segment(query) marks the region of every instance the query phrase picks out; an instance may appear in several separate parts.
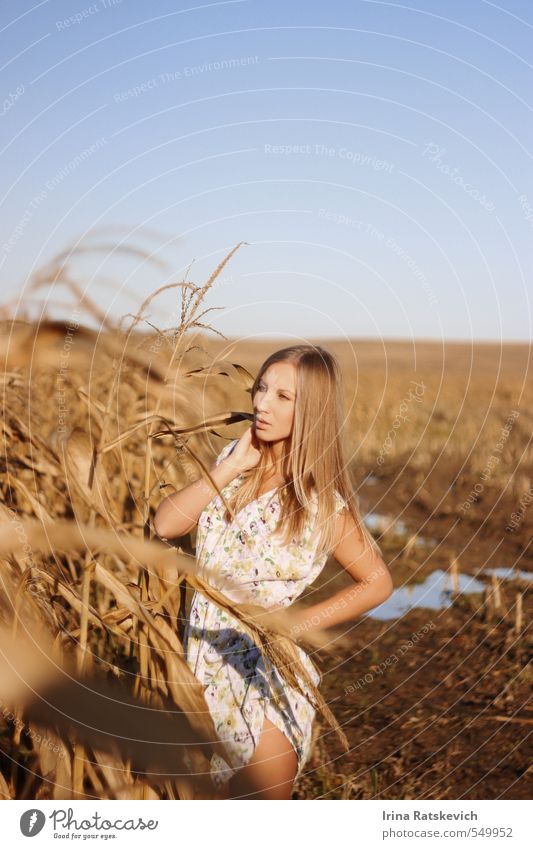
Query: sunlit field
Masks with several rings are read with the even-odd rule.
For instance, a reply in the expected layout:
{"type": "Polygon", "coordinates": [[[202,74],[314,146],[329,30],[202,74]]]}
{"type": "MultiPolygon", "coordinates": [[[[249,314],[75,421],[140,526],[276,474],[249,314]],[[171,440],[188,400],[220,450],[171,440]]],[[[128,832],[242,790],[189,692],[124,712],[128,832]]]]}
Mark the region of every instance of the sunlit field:
{"type": "MultiPolygon", "coordinates": [[[[207,472],[218,451],[249,426],[250,390],[256,369],[271,352],[300,339],[227,340],[217,330],[217,312],[209,312],[205,301],[231,254],[202,285],[180,280],[165,291],[175,302],[176,326],[157,328],[150,311],[164,292],[157,292],[135,314],[92,330],[102,315],[72,284],[73,311],[70,321],[22,320],[4,310],[1,341],[3,450],[0,509],[0,708],[0,794],[7,799],[180,799],[213,797],[207,766],[213,752],[223,753],[203,698],[203,692],[183,658],[181,635],[192,588],[200,588],[240,618],[256,643],[294,684],[298,666],[290,634],[291,610],[268,617],[256,609],[234,605],[195,575],[194,533],[165,545],[153,533],[152,519],[160,499],[207,472]]],[[[443,799],[526,798],[530,712],[531,533],[533,525],[533,395],[529,347],[519,344],[312,339],[337,354],[344,374],[346,459],[363,514],[393,575],[396,591],[382,607],[333,631],[309,632],[301,638],[324,673],[317,709],[313,754],[293,798],[443,799]]],[[[299,604],[313,603],[351,581],[332,558],[299,604]]],[[[223,287],[208,297],[223,308],[223,287]]]]}

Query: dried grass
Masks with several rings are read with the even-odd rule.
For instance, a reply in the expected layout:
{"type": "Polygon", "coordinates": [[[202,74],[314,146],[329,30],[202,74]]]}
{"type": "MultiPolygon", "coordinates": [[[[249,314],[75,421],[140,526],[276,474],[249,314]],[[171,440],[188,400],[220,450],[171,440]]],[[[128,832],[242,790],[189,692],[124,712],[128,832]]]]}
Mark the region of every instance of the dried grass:
{"type": "MultiPolygon", "coordinates": [[[[247,605],[237,605],[197,576],[195,557],[152,539],[151,520],[161,485],[183,487],[193,472],[211,480],[208,469],[213,454],[208,441],[227,426],[249,418],[249,412],[219,411],[226,381],[247,392],[254,378],[243,366],[225,359],[213,362],[193,334],[205,329],[203,299],[239,246],[235,246],[202,287],[185,280],[156,290],[132,318],[129,328],[112,327],[96,305],[84,297],[66,264],[72,250],[59,255],[56,268],[50,267],[37,274],[31,288],[36,291],[51,282],[62,282],[85,312],[102,323],[103,333],[49,319],[38,324],[5,319],[0,348],[3,369],[2,422],[4,457],[0,511],[0,697],[4,711],[4,733],[11,756],[0,773],[0,794],[13,798],[200,798],[216,796],[209,778],[209,759],[214,752],[225,756],[203,696],[203,688],[186,663],[180,638],[185,584],[199,590],[237,618],[265,657],[274,663],[289,684],[307,695],[323,718],[347,744],[343,734],[300,661],[291,635],[291,611],[270,612],[247,605]],[[181,296],[180,326],[148,335],[139,332],[147,309],[158,294],[171,289],[181,296]],[[59,386],[69,405],[65,423],[55,402],[59,386]],[[203,380],[216,381],[209,398],[203,398],[200,387],[203,380]],[[65,339],[71,340],[65,367],[65,339]]],[[[328,648],[328,639],[310,628],[300,639],[315,648],[328,648]]]]}

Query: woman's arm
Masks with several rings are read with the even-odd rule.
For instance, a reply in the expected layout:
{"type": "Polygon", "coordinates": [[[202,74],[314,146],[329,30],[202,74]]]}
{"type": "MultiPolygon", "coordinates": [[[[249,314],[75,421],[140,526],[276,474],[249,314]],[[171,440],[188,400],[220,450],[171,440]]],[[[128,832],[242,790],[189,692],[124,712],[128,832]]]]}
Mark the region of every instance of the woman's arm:
{"type": "MultiPolygon", "coordinates": [[[[156,534],[163,539],[174,539],[187,533],[195,527],[203,510],[216,494],[215,490],[207,480],[201,478],[182,489],[166,497],[159,505],[154,515],[153,526],[156,534]]],[[[236,464],[231,454],[210,469],[210,474],[220,491],[239,474],[243,471],[238,463],[236,464]]]]}
{"type": "MultiPolygon", "coordinates": [[[[216,494],[210,483],[202,478],[196,481],[164,499],[158,507],[154,516],[153,524],[156,535],[164,539],[174,539],[187,533],[195,527],[203,510],[216,494]]],[[[237,476],[256,466],[261,456],[257,446],[257,441],[250,426],[227,452],[227,445],[216,459],[215,464],[210,470],[210,474],[218,489],[222,489],[237,476]]]]}
{"type": "Polygon", "coordinates": [[[301,611],[293,630],[305,630],[312,627],[321,629],[336,625],[347,620],[351,620],[384,602],[393,593],[393,583],[389,570],[380,556],[365,543],[352,516],[346,511],[341,511],[337,516],[335,547],[332,554],[340,565],[344,567],[354,580],[355,585],[342,590],[325,600],[301,611]]]}

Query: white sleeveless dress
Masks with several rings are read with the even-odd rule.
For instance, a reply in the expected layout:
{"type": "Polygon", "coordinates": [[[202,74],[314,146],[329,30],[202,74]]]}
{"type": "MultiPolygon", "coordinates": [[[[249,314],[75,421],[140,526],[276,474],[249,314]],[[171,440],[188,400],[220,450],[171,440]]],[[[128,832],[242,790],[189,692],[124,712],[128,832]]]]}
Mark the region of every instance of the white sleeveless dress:
{"type": "MultiPolygon", "coordinates": [[[[218,734],[227,751],[231,764],[216,755],[211,760],[211,775],[216,784],[227,782],[235,772],[249,761],[259,740],[265,716],[287,736],[297,755],[299,776],[310,754],[312,724],[315,712],[305,697],[286,684],[272,663],[264,660],[254,643],[241,629],[239,621],[197,591],[193,597],[184,639],[187,662],[195,675],[204,685],[204,694],[218,734]]],[[[327,555],[316,558],[316,540],[311,539],[313,521],[308,519],[302,540],[285,545],[272,533],[280,508],[276,488],[260,496],[237,513],[235,522],[226,523],[223,517],[224,507],[218,493],[199,516],[196,550],[200,576],[235,602],[256,604],[266,608],[290,605],[318,575],[327,561],[327,555]]],[[[317,687],[322,677],[308,655],[298,646],[298,653],[317,687]]],[[[224,446],[216,461],[217,465],[230,453],[238,439],[224,446]]],[[[242,480],[238,476],[222,490],[226,499],[242,480]]],[[[336,491],[337,513],[346,503],[336,491]]],[[[316,509],[316,494],[313,502],[316,509]]]]}

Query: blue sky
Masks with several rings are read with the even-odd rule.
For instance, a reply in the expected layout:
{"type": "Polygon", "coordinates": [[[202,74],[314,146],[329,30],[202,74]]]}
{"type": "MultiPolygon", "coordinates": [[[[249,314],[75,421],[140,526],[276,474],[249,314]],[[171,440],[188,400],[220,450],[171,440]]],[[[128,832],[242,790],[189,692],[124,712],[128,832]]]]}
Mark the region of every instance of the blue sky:
{"type": "MultiPolygon", "coordinates": [[[[22,3],[1,4],[2,64],[0,254],[4,300],[25,295],[30,274],[72,243],[120,242],[151,252],[152,262],[119,253],[83,254],[71,266],[93,300],[115,317],[132,309],[131,292],[139,302],[158,286],[180,280],[193,262],[188,278],[200,284],[237,242],[246,241],[228,265],[205,305],[225,308],[210,314],[215,327],[228,335],[309,338],[348,337],[426,339],[530,340],[531,334],[531,280],[533,233],[532,103],[533,61],[533,5],[528,2],[373,2],[292,3],[251,0],[200,4],[120,1],[22,3]]],[[[160,326],[171,326],[179,312],[175,293],[157,299],[149,315],[160,326]]],[[[68,294],[58,286],[49,290],[52,315],[69,317],[68,294]]]]}

